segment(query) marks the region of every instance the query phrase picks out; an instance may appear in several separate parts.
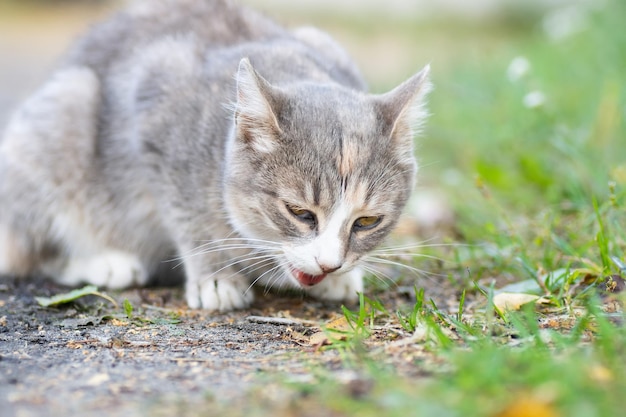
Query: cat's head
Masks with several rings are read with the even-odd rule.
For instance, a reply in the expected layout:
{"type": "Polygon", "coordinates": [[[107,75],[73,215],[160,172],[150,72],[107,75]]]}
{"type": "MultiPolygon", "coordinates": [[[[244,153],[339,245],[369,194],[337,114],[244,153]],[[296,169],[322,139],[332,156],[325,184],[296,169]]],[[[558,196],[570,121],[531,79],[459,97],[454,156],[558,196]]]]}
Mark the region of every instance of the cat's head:
{"type": "Polygon", "coordinates": [[[379,244],[394,227],[413,189],[417,166],[413,153],[413,135],[425,116],[423,100],[430,87],[427,67],[390,92],[382,95],[371,95],[330,84],[300,83],[281,87],[273,86],[255,71],[245,58],[240,64],[237,79],[237,99],[234,117],[235,125],[227,150],[224,186],[227,211],[232,225],[243,237],[274,242],[268,249],[277,255],[275,261],[287,278],[304,288],[352,269],[360,258],[379,244]]]}

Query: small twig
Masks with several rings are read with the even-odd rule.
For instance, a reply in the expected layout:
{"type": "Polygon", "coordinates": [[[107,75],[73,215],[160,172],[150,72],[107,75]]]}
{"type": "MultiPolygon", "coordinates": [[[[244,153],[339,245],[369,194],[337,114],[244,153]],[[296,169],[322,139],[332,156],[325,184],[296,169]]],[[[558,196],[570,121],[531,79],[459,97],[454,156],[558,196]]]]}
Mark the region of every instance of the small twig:
{"type": "Polygon", "coordinates": [[[156,345],[152,342],[148,341],[132,341],[124,340],[123,343],[125,345],[133,347],[147,347],[154,346],[156,345]]]}
{"type": "Polygon", "coordinates": [[[252,323],[267,324],[271,324],[284,326],[303,325],[311,325],[316,326],[319,324],[313,321],[296,319],[276,317],[262,316],[248,316],[245,320],[252,323]]]}

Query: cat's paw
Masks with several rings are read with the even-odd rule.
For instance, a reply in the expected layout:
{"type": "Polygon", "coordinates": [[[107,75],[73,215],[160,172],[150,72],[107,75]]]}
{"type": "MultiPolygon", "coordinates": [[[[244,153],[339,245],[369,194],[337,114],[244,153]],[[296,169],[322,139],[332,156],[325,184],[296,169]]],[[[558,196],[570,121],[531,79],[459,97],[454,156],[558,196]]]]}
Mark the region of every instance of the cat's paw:
{"type": "Polygon", "coordinates": [[[202,308],[203,309],[224,312],[249,307],[254,298],[253,292],[243,276],[235,276],[224,279],[205,279],[195,283],[188,281],[186,287],[186,295],[188,306],[194,309],[202,308]]]}
{"type": "Polygon", "coordinates": [[[358,298],[358,293],[363,292],[363,273],[361,269],[357,268],[338,276],[328,276],[323,281],[307,290],[308,294],[319,299],[333,301],[342,301],[355,302],[358,298]]]}
{"type": "Polygon", "coordinates": [[[64,270],[58,278],[58,281],[63,284],[73,286],[84,282],[98,286],[114,289],[120,289],[138,285],[144,285],[148,280],[149,276],[142,263],[137,257],[131,254],[119,251],[108,251],[95,256],[87,258],[75,258],[70,260],[64,270]]]}

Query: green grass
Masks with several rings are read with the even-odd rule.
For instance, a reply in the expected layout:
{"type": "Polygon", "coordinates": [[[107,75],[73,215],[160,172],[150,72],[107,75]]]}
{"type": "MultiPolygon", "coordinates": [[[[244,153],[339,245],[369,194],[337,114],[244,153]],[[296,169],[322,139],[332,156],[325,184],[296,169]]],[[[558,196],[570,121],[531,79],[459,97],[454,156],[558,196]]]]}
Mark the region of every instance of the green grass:
{"type": "Polygon", "coordinates": [[[348,379],[337,379],[336,373],[314,366],[314,380],[306,382],[278,381],[282,394],[278,402],[268,402],[267,389],[276,383],[271,382],[250,393],[250,401],[240,412],[247,415],[268,415],[271,408],[273,415],[390,416],[578,416],[585,417],[622,415],[621,394],[626,387],[624,355],[626,351],[626,329],[598,307],[599,301],[593,298],[581,305],[581,315],[568,323],[566,330],[549,324],[550,316],[536,313],[532,308],[506,315],[505,320],[496,320],[489,324],[486,314],[460,320],[457,317],[424,305],[419,310],[415,343],[406,353],[413,354],[421,369],[420,375],[402,375],[385,364],[384,353],[368,348],[364,338],[373,331],[376,322],[387,322],[388,312],[370,304],[371,300],[362,298],[359,310],[346,314],[353,326],[354,336],[327,348],[341,350],[344,366],[355,371],[348,379]]]}
{"type": "Polygon", "coordinates": [[[292,402],[279,405],[282,415],[397,416],[605,416],[622,415],[621,394],[626,387],[626,329],[622,324],[623,316],[607,315],[595,297],[580,304],[579,317],[569,316],[569,320],[538,313],[531,308],[507,314],[501,319],[493,319],[493,309],[468,319],[445,313],[423,303],[423,292],[417,292],[416,338],[412,353],[421,353],[416,360],[423,368],[420,376],[403,376],[385,365],[384,355],[362,345],[378,321],[387,322],[388,312],[362,297],[359,310],[345,314],[353,328],[354,335],[328,348],[342,350],[345,365],[355,370],[355,376],[349,382],[339,381],[331,374],[317,368],[317,377],[313,383],[281,383],[292,402]],[[550,320],[560,323],[563,327],[555,326],[550,320]]]}
{"type": "MultiPolygon", "coordinates": [[[[604,11],[588,15],[589,26],[581,32],[558,42],[551,42],[542,34],[531,31],[526,42],[495,52],[493,58],[459,65],[445,74],[435,74],[437,89],[432,96],[432,114],[428,138],[421,148],[423,161],[437,163],[424,171],[429,183],[440,183],[441,174],[453,169],[459,184],[450,183],[451,193],[464,203],[461,212],[466,230],[473,224],[483,226],[485,214],[494,215],[494,208],[472,184],[478,182],[488,191],[500,211],[495,218],[500,222],[515,218],[521,215],[536,216],[545,213],[575,214],[589,210],[593,200],[606,201],[609,196],[609,181],[614,181],[623,195],[626,163],[625,128],[623,121],[626,102],[626,76],[621,69],[626,67],[625,39],[622,31],[615,31],[626,14],[623,3],[611,1],[604,11]],[[507,67],[516,56],[524,56],[530,66],[528,72],[515,82],[507,79],[507,67]],[[546,97],[544,105],[529,109],[523,105],[524,96],[533,91],[541,91],[546,97]]],[[[469,237],[484,241],[484,233],[467,230],[469,237]]]]}
{"type": "Polygon", "coordinates": [[[553,415],[582,416],[621,415],[623,407],[619,397],[626,384],[624,373],[626,333],[620,308],[611,321],[606,302],[594,296],[594,288],[576,292],[571,289],[588,277],[601,279],[611,274],[625,274],[611,258],[623,259],[626,248],[626,73],[626,33],[617,30],[626,17],[624,2],[608,2],[606,8],[587,14],[587,28],[556,43],[534,30],[514,51],[502,51],[487,62],[459,67],[447,74],[433,97],[432,134],[423,150],[429,160],[442,153],[444,161],[433,167],[433,183],[445,173],[435,169],[456,169],[458,182],[449,184],[450,195],[455,195],[461,233],[467,241],[483,244],[486,250],[473,250],[466,259],[476,272],[475,279],[503,276],[534,280],[549,271],[565,270],[565,278],[545,285],[543,292],[552,297],[554,307],[561,307],[550,313],[529,313],[498,320],[515,341],[485,332],[445,353],[454,370],[428,384],[427,398],[437,397],[451,415],[490,415],[515,405],[515,399],[524,398],[547,405],[553,415]],[[513,82],[506,77],[507,67],[516,55],[525,57],[531,67],[523,77],[513,82]],[[528,109],[523,102],[524,96],[535,89],[546,95],[545,104],[528,109]],[[563,317],[568,317],[572,324],[563,325],[563,317]]]}
{"type": "MultiPolygon", "coordinates": [[[[624,228],[626,181],[626,72],[626,38],[617,28],[626,16],[626,8],[622,2],[609,2],[606,8],[588,15],[588,26],[580,32],[558,42],[550,41],[537,29],[529,31],[526,41],[498,50],[487,60],[459,64],[442,74],[435,73],[437,88],[432,96],[432,116],[429,131],[421,146],[421,158],[427,166],[422,172],[425,184],[446,187],[459,215],[458,229],[465,241],[485,245],[495,265],[477,258],[475,271],[493,276],[495,268],[523,277],[531,270],[589,266],[609,272],[611,265],[607,260],[609,255],[623,257],[626,232],[624,228]],[[507,66],[519,55],[530,64],[527,73],[516,81],[507,79],[507,66]],[[541,91],[546,101],[538,107],[529,108],[524,105],[524,96],[533,91],[541,91]]],[[[489,255],[474,250],[475,257],[489,255]]]]}

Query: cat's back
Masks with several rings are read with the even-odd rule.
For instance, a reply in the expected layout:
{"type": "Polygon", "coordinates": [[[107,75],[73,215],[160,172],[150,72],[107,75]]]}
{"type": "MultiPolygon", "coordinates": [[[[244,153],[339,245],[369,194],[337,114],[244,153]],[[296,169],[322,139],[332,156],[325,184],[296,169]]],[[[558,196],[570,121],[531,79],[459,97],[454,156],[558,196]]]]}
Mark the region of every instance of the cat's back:
{"type": "Polygon", "coordinates": [[[71,50],[66,64],[88,66],[100,74],[105,74],[113,63],[141,50],[153,43],[168,37],[182,37],[191,36],[208,48],[219,48],[248,42],[289,36],[287,31],[261,14],[229,0],[134,0],[127,8],[108,20],[94,26],[71,50]]]}

